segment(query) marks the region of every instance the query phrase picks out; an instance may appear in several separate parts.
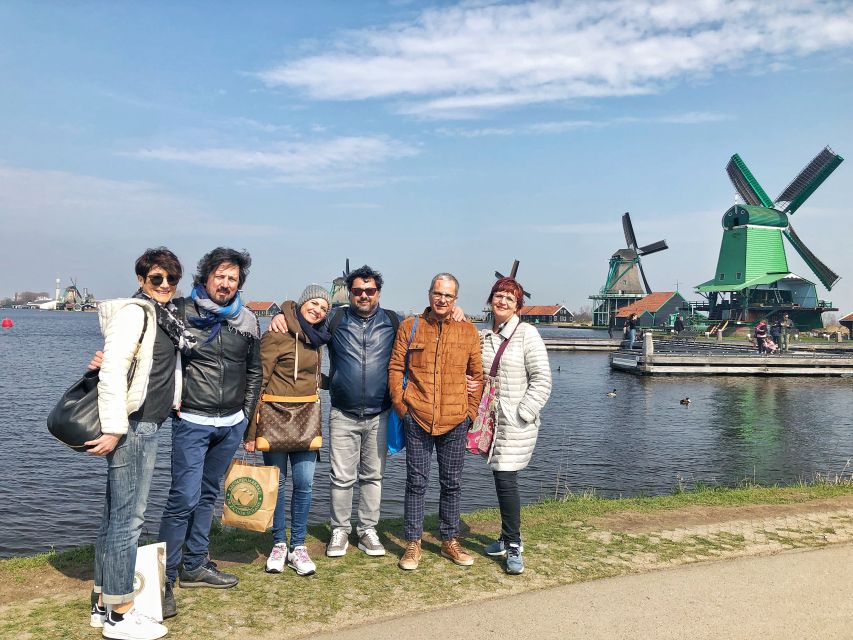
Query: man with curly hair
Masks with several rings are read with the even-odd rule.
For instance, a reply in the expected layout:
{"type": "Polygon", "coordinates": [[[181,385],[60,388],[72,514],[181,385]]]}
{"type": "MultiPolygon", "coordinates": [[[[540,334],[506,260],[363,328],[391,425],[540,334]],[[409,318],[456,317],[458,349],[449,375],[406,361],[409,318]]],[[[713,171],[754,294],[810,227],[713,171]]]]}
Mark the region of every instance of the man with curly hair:
{"type": "Polygon", "coordinates": [[[220,484],[234,453],[243,440],[249,418],[255,410],[262,379],[260,352],[260,332],[257,318],[243,304],[239,293],[248,275],[251,259],[248,253],[220,247],[208,253],[199,261],[191,296],[176,301],[176,305],[189,330],[196,338],[195,348],[182,358],[183,388],[180,411],[172,419],[171,487],[161,522],[159,539],[167,543],[166,590],[164,604],[164,618],[176,615],[173,587],[178,577],[182,588],[193,587],[228,588],[237,584],[238,577],[218,570],[208,556],[209,534],[220,484]]]}

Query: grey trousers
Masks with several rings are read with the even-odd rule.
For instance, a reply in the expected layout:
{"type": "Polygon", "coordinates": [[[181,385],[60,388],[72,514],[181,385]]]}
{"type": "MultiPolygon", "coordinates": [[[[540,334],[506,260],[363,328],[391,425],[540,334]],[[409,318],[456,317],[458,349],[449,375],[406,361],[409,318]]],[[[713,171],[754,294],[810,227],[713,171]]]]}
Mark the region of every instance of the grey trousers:
{"type": "Polygon", "coordinates": [[[351,531],[350,517],[352,513],[353,487],[357,479],[359,487],[358,525],[357,530],[358,534],[377,525],[380,516],[381,488],[387,453],[387,427],[388,411],[368,418],[356,419],[332,407],[329,422],[330,456],[330,522],[333,529],[342,528],[351,531]]]}

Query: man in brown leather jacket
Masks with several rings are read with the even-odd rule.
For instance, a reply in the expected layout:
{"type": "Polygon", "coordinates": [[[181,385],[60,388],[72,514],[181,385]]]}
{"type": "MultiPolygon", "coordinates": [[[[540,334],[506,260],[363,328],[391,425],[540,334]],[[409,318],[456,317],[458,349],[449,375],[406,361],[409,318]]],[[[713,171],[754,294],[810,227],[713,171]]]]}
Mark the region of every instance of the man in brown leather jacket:
{"type": "Polygon", "coordinates": [[[430,306],[419,316],[402,321],[396,336],[389,366],[389,389],[394,410],[403,417],[405,426],[407,475],[404,506],[406,550],[399,563],[401,570],[417,569],[420,560],[424,513],[424,502],[433,449],[436,449],[439,468],[440,493],[439,514],[442,543],[441,554],[461,566],[470,566],[474,560],[459,544],[461,482],[467,431],[477,412],[482,386],[475,392],[467,392],[466,375],[481,383],[483,375],[479,335],[473,323],[453,321],[451,316],[458,294],[458,281],[451,273],[440,273],[433,278],[429,291],[430,306]],[[408,385],[403,389],[404,373],[408,385]]]}

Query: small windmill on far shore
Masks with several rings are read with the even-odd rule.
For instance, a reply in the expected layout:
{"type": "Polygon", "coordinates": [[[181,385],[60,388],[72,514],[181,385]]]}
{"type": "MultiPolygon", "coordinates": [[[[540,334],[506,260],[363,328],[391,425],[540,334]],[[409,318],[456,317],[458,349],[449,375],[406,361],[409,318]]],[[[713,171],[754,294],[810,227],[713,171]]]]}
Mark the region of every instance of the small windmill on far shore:
{"type": "MultiPolygon", "coordinates": [[[[518,268],[520,263],[519,260],[514,260],[510,272],[509,277],[515,279],[516,279],[518,268]]],[[[497,270],[494,273],[495,277],[499,279],[506,277],[497,270]]],[[[522,289],[524,297],[530,299],[531,295],[527,290],[522,289]]]]}
{"type": "Polygon", "coordinates": [[[350,267],[349,258],[346,258],[345,268],[341,276],[334,279],[330,289],[331,307],[347,306],[349,302],[347,284],[346,280],[350,272],[350,267]]]}
{"type": "Polygon", "coordinates": [[[625,212],[622,216],[622,226],[627,247],[616,251],[609,260],[608,274],[605,283],[597,294],[589,296],[593,303],[593,326],[604,327],[610,326],[612,320],[618,309],[633,303],[653,292],[644,273],[641,261],[642,257],[668,249],[667,241],[661,240],[641,247],[638,244],[629,213],[625,212]]]}

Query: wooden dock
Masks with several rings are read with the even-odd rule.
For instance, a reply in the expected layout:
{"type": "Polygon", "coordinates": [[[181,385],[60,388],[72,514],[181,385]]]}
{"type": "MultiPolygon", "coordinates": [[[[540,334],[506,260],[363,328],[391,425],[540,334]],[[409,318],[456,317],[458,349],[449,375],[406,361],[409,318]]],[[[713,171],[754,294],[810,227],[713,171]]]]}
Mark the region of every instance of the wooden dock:
{"type": "Polygon", "coordinates": [[[624,341],[620,338],[580,337],[559,338],[548,337],[542,337],[548,351],[616,351],[624,341]]]}
{"type": "Polygon", "coordinates": [[[711,342],[701,343],[689,341],[653,341],[650,335],[633,350],[620,349],[610,355],[610,364],[613,369],[644,375],[732,375],[787,376],[853,376],[853,351],[839,352],[815,351],[800,349],[780,355],[758,354],[752,347],[711,342]]]}

